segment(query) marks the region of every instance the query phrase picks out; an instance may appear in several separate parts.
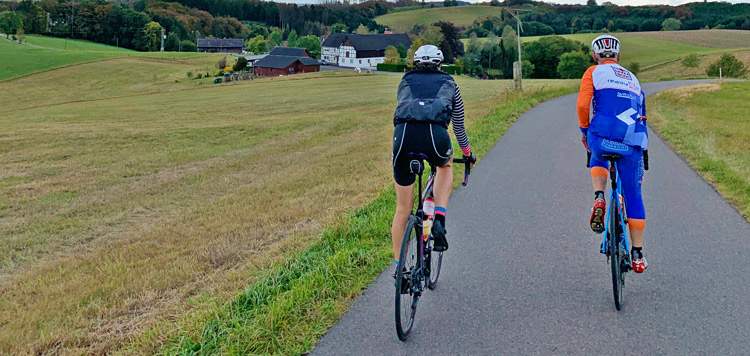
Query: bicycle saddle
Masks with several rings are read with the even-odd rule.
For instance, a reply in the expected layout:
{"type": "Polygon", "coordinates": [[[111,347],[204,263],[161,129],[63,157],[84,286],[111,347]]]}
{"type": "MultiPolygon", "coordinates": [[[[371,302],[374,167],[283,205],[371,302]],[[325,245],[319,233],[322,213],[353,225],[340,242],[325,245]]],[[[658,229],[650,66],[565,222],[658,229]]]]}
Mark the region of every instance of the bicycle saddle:
{"type": "Polygon", "coordinates": [[[422,153],[416,153],[410,152],[406,156],[413,159],[410,163],[410,173],[418,175],[422,174],[424,170],[424,164],[423,160],[427,159],[429,157],[422,153]]]}
{"type": "Polygon", "coordinates": [[[602,157],[607,160],[610,161],[615,161],[619,160],[622,156],[623,155],[612,153],[604,153],[606,154],[602,154],[602,157]]]}

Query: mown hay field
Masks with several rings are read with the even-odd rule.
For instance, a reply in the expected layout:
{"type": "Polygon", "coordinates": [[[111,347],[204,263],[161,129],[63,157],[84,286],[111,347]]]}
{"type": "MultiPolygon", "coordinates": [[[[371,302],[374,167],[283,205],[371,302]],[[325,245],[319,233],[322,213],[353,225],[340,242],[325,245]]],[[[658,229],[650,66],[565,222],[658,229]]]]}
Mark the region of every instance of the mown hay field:
{"type": "MultiPolygon", "coordinates": [[[[176,61],[128,58],[81,64],[0,82],[0,91],[10,93],[0,110],[0,303],[0,353],[104,353],[122,351],[122,346],[134,342],[159,344],[192,311],[216,307],[256,280],[258,273],[272,262],[312,244],[324,227],[339,215],[368,203],[390,182],[391,122],[398,76],[329,72],[218,85],[199,84],[186,78],[185,71],[197,71],[211,63],[201,57],[176,61]]],[[[471,121],[491,112],[511,83],[507,81],[481,81],[459,78],[471,121]]],[[[570,86],[568,81],[530,81],[527,86],[570,86]]]]}

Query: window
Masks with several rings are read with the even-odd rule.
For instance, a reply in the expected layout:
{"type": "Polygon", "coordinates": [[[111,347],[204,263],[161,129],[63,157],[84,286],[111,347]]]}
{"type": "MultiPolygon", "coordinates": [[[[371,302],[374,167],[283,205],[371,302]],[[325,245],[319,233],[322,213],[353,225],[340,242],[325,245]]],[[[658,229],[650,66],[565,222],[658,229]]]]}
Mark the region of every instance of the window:
{"type": "Polygon", "coordinates": [[[294,72],[294,68],[289,68],[289,72],[294,72]]]}
{"type": "Polygon", "coordinates": [[[350,52],[348,51],[346,51],[346,56],[347,58],[350,57],[350,52]]]}
{"type": "Polygon", "coordinates": [[[350,64],[354,62],[352,61],[354,60],[350,59],[350,64]]]}
{"type": "Polygon", "coordinates": [[[359,63],[360,64],[362,64],[362,60],[360,58],[359,63]]]}

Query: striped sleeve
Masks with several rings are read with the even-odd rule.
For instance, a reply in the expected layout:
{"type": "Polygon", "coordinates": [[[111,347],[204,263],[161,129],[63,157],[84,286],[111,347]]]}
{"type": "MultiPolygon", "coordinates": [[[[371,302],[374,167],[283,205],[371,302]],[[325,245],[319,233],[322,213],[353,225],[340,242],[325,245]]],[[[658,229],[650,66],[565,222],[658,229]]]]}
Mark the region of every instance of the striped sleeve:
{"type": "Polygon", "coordinates": [[[467,156],[471,154],[470,142],[466,133],[464,123],[465,118],[464,105],[459,87],[456,86],[453,103],[453,113],[452,117],[453,123],[453,130],[463,154],[467,156]]]}

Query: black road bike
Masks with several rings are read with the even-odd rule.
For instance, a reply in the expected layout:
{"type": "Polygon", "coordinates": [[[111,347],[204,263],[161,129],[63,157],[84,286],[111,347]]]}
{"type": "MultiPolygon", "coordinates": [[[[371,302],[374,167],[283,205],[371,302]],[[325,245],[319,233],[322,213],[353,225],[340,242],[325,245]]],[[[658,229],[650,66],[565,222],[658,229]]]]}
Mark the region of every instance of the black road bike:
{"type": "MultiPolygon", "coordinates": [[[[433,251],[434,241],[432,234],[423,234],[423,222],[426,217],[423,207],[425,199],[433,197],[433,187],[436,171],[435,167],[431,165],[431,171],[423,190],[422,186],[422,176],[425,167],[423,161],[428,157],[423,154],[409,153],[410,161],[410,172],[418,176],[418,203],[410,215],[402,243],[396,276],[395,313],[396,330],[400,340],[406,341],[413,325],[419,299],[426,289],[433,290],[436,286],[439,276],[442,262],[443,252],[433,251]]],[[[473,156],[462,159],[453,159],[453,162],[465,164],[464,179],[462,185],[466,186],[470,172],[470,164],[475,162],[477,158],[473,156]]]]}

